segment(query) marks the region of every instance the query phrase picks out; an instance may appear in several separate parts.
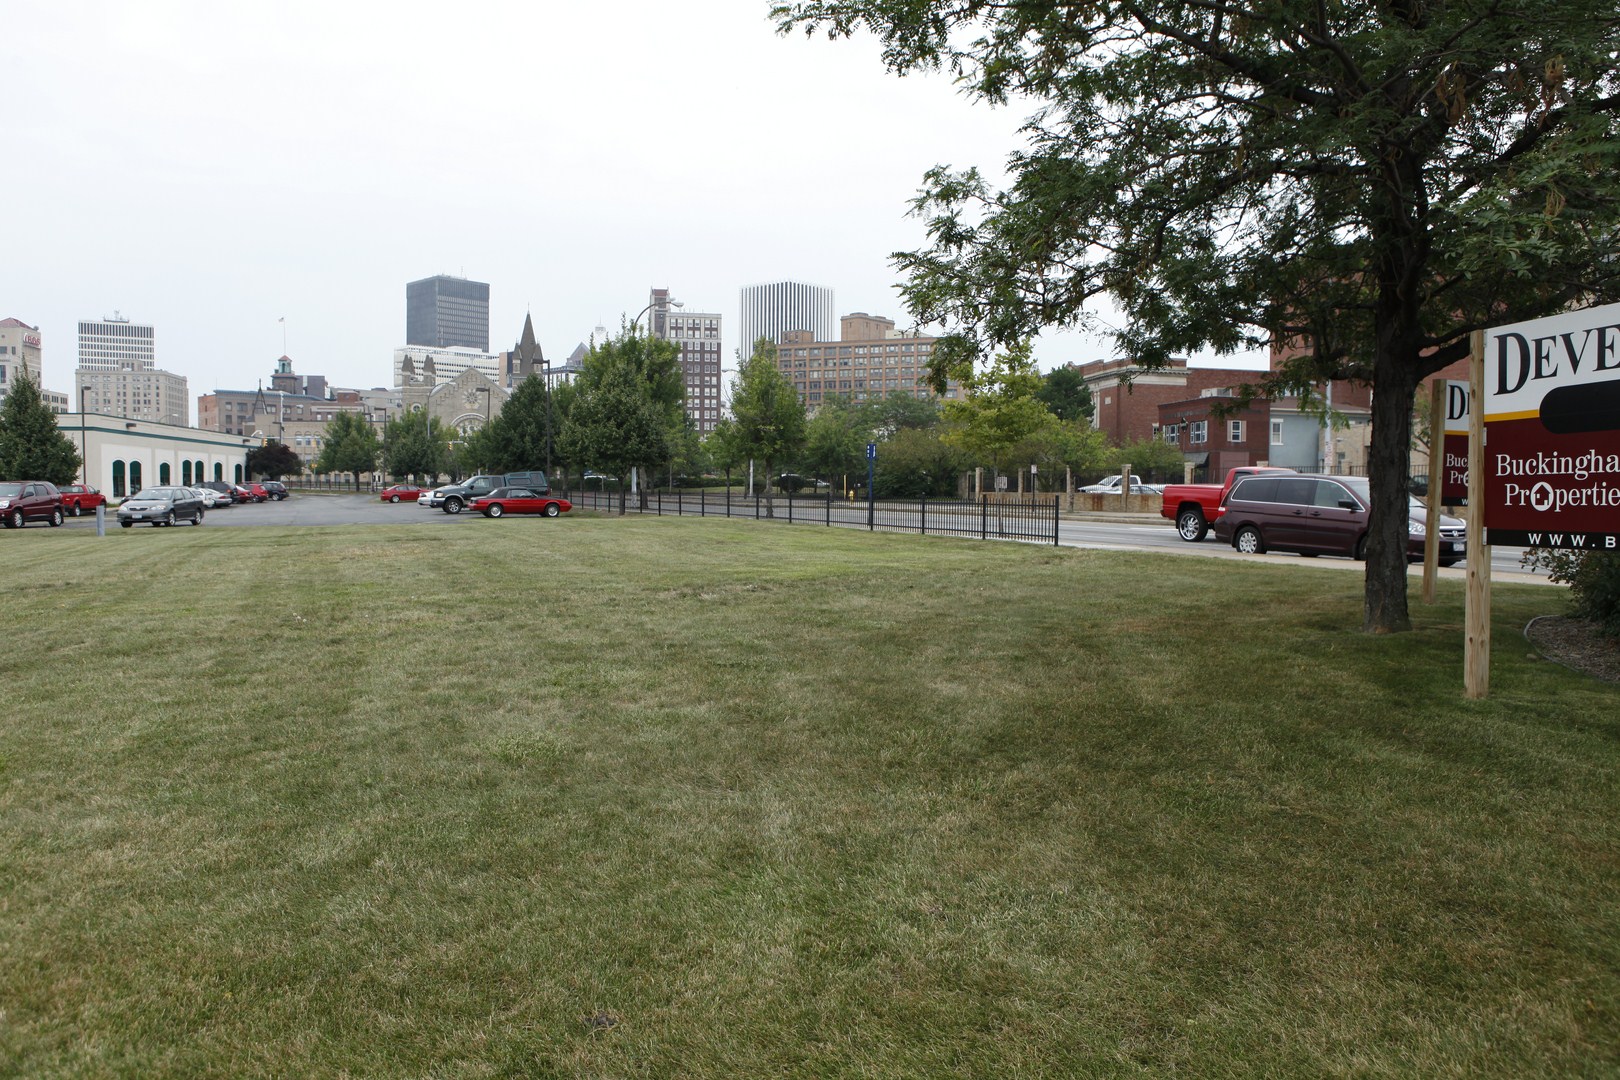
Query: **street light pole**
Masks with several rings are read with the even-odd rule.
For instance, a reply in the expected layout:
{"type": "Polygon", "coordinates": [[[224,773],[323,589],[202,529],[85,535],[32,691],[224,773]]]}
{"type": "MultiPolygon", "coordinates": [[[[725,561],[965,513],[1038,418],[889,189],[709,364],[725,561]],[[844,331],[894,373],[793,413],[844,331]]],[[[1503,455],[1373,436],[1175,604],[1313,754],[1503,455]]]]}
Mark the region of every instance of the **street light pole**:
{"type": "MultiPolygon", "coordinates": [[[[678,308],[684,307],[684,303],[667,296],[661,297],[655,297],[636,317],[632,322],[631,327],[632,337],[641,317],[649,313],[656,307],[662,309],[672,306],[678,308]]],[[[638,494],[639,466],[632,466],[630,471],[631,489],[632,494],[638,494]]],[[[652,319],[649,319],[648,338],[653,336],[652,319]]]]}
{"type": "Polygon", "coordinates": [[[89,488],[88,469],[87,440],[86,429],[86,398],[92,387],[88,385],[81,385],[80,413],[81,417],[81,469],[82,483],[89,488]]]}

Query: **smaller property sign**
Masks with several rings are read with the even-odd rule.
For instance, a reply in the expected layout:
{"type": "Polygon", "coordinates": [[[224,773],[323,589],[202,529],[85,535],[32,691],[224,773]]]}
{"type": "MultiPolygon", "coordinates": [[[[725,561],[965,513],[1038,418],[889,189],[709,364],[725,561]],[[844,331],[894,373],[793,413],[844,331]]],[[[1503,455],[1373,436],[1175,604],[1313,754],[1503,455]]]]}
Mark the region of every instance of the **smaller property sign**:
{"type": "Polygon", "coordinates": [[[1490,330],[1485,334],[1484,469],[1486,543],[1573,549],[1620,550],[1620,303],[1572,312],[1490,330]]]}
{"type": "Polygon", "coordinates": [[[1444,424],[1441,442],[1442,464],[1440,493],[1442,505],[1467,505],[1469,434],[1470,415],[1469,387],[1468,382],[1452,380],[1444,384],[1444,424]]]}

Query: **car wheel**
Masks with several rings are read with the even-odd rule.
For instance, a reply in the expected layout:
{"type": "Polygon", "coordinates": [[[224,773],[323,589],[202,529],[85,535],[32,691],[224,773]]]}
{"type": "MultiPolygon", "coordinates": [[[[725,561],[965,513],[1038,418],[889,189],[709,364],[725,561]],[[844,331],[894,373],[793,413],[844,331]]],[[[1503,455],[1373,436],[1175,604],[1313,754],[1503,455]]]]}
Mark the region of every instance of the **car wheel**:
{"type": "Polygon", "coordinates": [[[463,508],[463,501],[458,497],[453,496],[446,499],[443,508],[445,513],[454,515],[460,513],[463,508]]]}
{"type": "Polygon", "coordinates": [[[8,528],[22,528],[25,523],[25,519],[21,510],[14,510],[6,520],[8,528]]]}
{"type": "Polygon", "coordinates": [[[73,503],[71,508],[73,516],[82,516],[83,512],[83,508],[81,503],[76,502],[73,503]]]}
{"type": "Polygon", "coordinates": [[[400,499],[398,495],[391,496],[389,501],[395,504],[399,503],[400,499]]]}
{"type": "Polygon", "coordinates": [[[53,527],[58,527],[62,525],[64,520],[63,511],[59,508],[54,508],[51,515],[50,524],[53,527]]]}
{"type": "Polygon", "coordinates": [[[1258,530],[1251,526],[1245,526],[1237,531],[1233,540],[1233,547],[1241,553],[1250,554],[1264,554],[1266,549],[1262,538],[1258,530]]]}
{"type": "Polygon", "coordinates": [[[1177,530],[1182,539],[1189,542],[1201,542],[1207,535],[1210,528],[1201,510],[1196,508],[1189,508],[1181,511],[1177,518],[1177,530]]]}
{"type": "Polygon", "coordinates": [[[1357,539],[1353,552],[1353,558],[1357,561],[1365,561],[1366,557],[1366,550],[1367,538],[1365,533],[1357,539]]]}
{"type": "Polygon", "coordinates": [[[1458,564],[1461,560],[1453,558],[1454,559],[1443,559],[1438,562],[1441,567],[1449,568],[1458,564]]]}
{"type": "Polygon", "coordinates": [[[194,526],[199,526],[203,523],[204,515],[204,510],[199,508],[192,519],[191,524],[194,526]]]}
{"type": "Polygon", "coordinates": [[[122,528],[131,528],[134,522],[125,520],[121,520],[119,523],[122,528]]]}
{"type": "Polygon", "coordinates": [[[543,513],[547,517],[557,517],[560,512],[559,504],[554,503],[546,503],[543,513]]]}
{"type": "Polygon", "coordinates": [[[487,508],[485,512],[487,517],[496,518],[501,517],[504,511],[500,504],[493,504],[487,508]]]}
{"type": "Polygon", "coordinates": [[[172,510],[166,514],[163,523],[166,527],[173,527],[176,523],[176,519],[172,510]]]}

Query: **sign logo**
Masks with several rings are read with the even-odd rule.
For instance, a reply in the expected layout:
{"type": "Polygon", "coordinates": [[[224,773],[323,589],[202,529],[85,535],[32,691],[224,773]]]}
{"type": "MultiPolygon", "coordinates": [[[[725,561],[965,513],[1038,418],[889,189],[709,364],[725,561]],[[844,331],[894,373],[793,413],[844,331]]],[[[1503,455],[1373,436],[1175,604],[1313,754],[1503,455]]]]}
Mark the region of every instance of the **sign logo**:
{"type": "Polygon", "coordinates": [[[1484,405],[1486,462],[1484,519],[1487,543],[1614,550],[1620,540],[1620,304],[1569,312],[1486,332],[1486,398],[1484,405]]]}

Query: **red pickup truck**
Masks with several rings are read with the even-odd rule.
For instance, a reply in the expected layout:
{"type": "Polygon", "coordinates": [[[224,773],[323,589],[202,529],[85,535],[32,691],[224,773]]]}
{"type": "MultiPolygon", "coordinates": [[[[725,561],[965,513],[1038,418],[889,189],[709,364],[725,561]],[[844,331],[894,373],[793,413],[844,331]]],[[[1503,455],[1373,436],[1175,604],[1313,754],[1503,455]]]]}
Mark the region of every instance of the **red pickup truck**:
{"type": "Polygon", "coordinates": [[[1178,532],[1182,539],[1191,542],[1202,541],[1207,535],[1211,526],[1220,516],[1220,509],[1227,495],[1239,478],[1262,473],[1294,473],[1289,467],[1234,467],[1228,473],[1224,484],[1195,484],[1167,485],[1163,491],[1161,515],[1175,523],[1178,532]]]}

